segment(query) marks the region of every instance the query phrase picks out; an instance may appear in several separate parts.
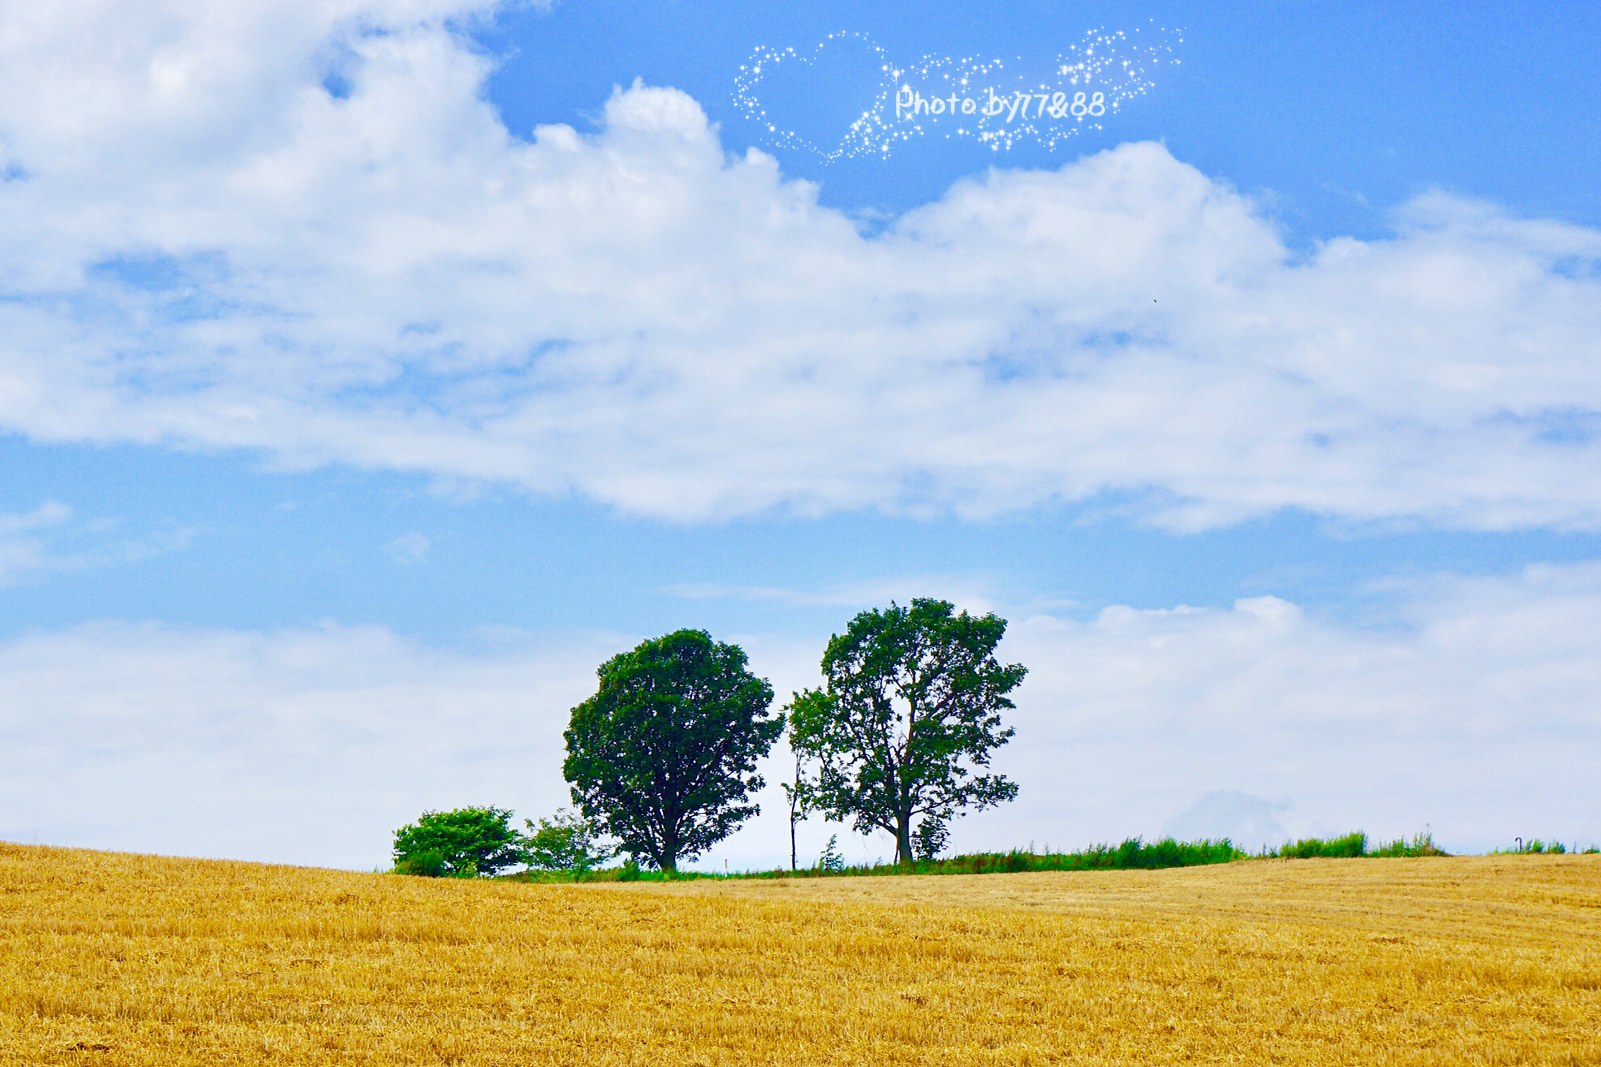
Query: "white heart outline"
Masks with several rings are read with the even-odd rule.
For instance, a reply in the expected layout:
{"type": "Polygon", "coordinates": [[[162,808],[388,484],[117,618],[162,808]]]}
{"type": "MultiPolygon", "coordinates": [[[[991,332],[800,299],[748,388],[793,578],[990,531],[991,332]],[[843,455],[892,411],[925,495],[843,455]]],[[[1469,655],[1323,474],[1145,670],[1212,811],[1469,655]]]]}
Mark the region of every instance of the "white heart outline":
{"type": "Polygon", "coordinates": [[[873,107],[863,113],[832,151],[825,151],[793,131],[776,127],[761,105],[757,90],[766,73],[788,59],[802,65],[814,65],[829,42],[839,39],[854,39],[861,42],[878,55],[882,69],[890,81],[898,85],[899,70],[890,63],[885,49],[875,43],[866,32],[842,30],[829,35],[815,46],[810,57],[803,57],[791,47],[780,51],[759,46],[754,50],[751,64],[742,64],[735,80],[735,103],[747,117],[765,127],[774,140],[774,147],[809,150],[828,163],[851,153],[848,146],[860,125],[882,110],[892,90],[881,82],[878,97],[873,107]]]}

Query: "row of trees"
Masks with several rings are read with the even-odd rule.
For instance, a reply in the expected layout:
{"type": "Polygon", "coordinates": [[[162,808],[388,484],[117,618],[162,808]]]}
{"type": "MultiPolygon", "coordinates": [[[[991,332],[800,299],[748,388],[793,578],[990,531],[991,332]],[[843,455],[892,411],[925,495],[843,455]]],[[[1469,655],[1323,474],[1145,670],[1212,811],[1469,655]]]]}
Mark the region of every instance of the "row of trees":
{"type": "MultiPolygon", "coordinates": [[[[473,869],[484,874],[483,863],[586,864],[609,852],[596,845],[596,834],[611,839],[613,849],[667,871],[725,838],[760,810],[750,797],[766,784],[755,769],[785,730],[796,761],[794,781],[783,785],[790,803],[792,860],[795,824],[813,811],[867,833],[882,829],[895,837],[898,863],[939,852],[950,820],[960,811],[981,809],[1014,798],[1018,788],[999,774],[984,773],[992,751],[1013,735],[1000,719],[1027,670],[994,657],[1007,623],[993,614],[973,616],[943,600],[919,598],[907,605],[864,611],[828,643],[822,659],[823,686],[795,694],[785,708],[774,713],[772,686],[749,670],[744,651],[698,630],[681,630],[647,641],[599,666],[597,692],[572,710],[563,769],[578,811],[528,825],[531,834],[516,835],[501,809],[463,809],[462,825],[499,818],[498,845],[473,869]],[[581,860],[570,844],[575,837],[582,840],[581,860]]],[[[396,834],[396,855],[402,867],[425,848],[427,823],[461,813],[432,813],[396,834]]]]}

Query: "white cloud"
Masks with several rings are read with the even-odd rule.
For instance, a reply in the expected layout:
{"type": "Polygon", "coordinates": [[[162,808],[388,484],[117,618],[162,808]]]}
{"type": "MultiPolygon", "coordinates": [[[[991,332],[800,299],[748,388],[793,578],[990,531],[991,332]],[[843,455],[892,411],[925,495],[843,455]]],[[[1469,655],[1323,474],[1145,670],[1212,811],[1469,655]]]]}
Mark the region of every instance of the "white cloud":
{"type": "Polygon", "coordinates": [[[46,501],[29,514],[0,514],[0,589],[43,574],[91,569],[140,560],[186,547],[195,533],[191,528],[181,528],[127,535],[118,519],[105,517],[75,522],[73,508],[56,501],[46,501]]]}
{"type": "Polygon", "coordinates": [[[55,568],[58,563],[49,556],[46,546],[37,531],[59,526],[71,518],[71,509],[55,501],[47,501],[31,513],[21,514],[0,514],[0,587],[14,583],[21,574],[55,568]]]}
{"type": "Polygon", "coordinates": [[[395,563],[405,566],[416,564],[426,560],[432,541],[426,536],[417,532],[411,532],[391,540],[384,547],[386,552],[395,563]]]}
{"type": "MultiPolygon", "coordinates": [[[[1336,834],[1358,829],[1389,839],[1432,827],[1444,847],[1479,851],[1523,836],[1601,845],[1601,791],[1593,771],[1601,760],[1601,565],[1538,567],[1501,579],[1442,578],[1410,592],[1411,628],[1375,633],[1321,623],[1275,597],[1242,601],[1231,610],[1109,608],[1087,623],[1044,614],[1015,615],[1002,655],[1031,667],[1010,719],[1018,733],[995,762],[1022,785],[1017,802],[955,823],[956,848],[1075,847],[1131,835],[1233,833],[1336,834]]],[[[101,847],[366,867],[384,863],[392,830],[424,809],[496,802],[531,818],[568,801],[559,770],[568,709],[594,691],[593,667],[639,638],[604,634],[551,639],[503,633],[474,650],[428,648],[378,628],[338,628],[265,634],[105,623],[0,642],[0,738],[9,762],[0,784],[0,837],[101,847]]],[[[814,682],[825,636],[733,635],[782,699],[814,682]]],[[[762,799],[765,814],[711,855],[741,865],[787,861],[787,819],[775,786],[762,799]]],[[[802,859],[813,859],[834,827],[813,820],[801,832],[802,859]]],[[[847,841],[853,859],[890,853],[885,841],[847,841]]],[[[765,773],[775,785],[788,773],[779,752],[765,773]]]]}
{"type": "Polygon", "coordinates": [[[67,0],[10,9],[0,48],[0,167],[27,177],[0,183],[0,424],[36,438],[262,448],[287,465],[340,462],[581,493],[635,512],[691,520],[781,508],[993,511],[1125,493],[1154,521],[1191,529],[1293,506],[1362,520],[1406,516],[1469,527],[1601,526],[1600,233],[1431,193],[1405,206],[1390,241],[1334,240],[1298,261],[1256,205],[1151,144],[1129,145],[1046,172],[991,171],[869,236],[758,152],[729,159],[695,101],[670,89],[635,88],[612,96],[598,134],[542,126],[531,144],[512,138],[478,94],[489,65],[449,31],[446,19],[487,9],[467,0],[119,4],[67,0]],[[348,99],[321,88],[330,72],[349,79],[348,99]]]}
{"type": "Polygon", "coordinates": [[[14,639],[0,646],[0,674],[9,696],[0,723],[9,769],[0,784],[0,838],[366,868],[387,863],[391,831],[426,809],[496,802],[532,817],[568,801],[559,769],[567,711],[593,689],[593,666],[628,643],[598,636],[533,644],[524,637],[475,653],[425,648],[374,627],[275,632],[193,631],[110,623],[14,639]]]}
{"type": "MultiPolygon", "coordinates": [[[[1107,608],[1088,624],[1046,616],[1019,619],[1008,634],[1008,657],[1029,664],[1027,747],[1002,760],[1054,787],[1026,790],[1009,819],[1057,838],[1055,826],[1077,827],[1070,839],[1154,832],[1211,791],[1234,790],[1288,804],[1277,820],[1293,834],[1333,834],[1358,829],[1389,839],[1433,827],[1448,847],[1486,849],[1515,835],[1601,838],[1601,792],[1591,771],[1601,757],[1601,719],[1593,696],[1601,687],[1601,565],[1533,566],[1513,578],[1442,578],[1410,591],[1408,630],[1372,633],[1323,623],[1274,596],[1241,600],[1232,610],[1107,608]]],[[[968,833],[994,833],[985,814],[974,819],[968,833]]]]}
{"type": "Polygon", "coordinates": [[[33,511],[25,514],[12,514],[0,513],[0,536],[17,534],[28,531],[58,526],[72,517],[72,509],[56,501],[46,501],[33,511]]]}

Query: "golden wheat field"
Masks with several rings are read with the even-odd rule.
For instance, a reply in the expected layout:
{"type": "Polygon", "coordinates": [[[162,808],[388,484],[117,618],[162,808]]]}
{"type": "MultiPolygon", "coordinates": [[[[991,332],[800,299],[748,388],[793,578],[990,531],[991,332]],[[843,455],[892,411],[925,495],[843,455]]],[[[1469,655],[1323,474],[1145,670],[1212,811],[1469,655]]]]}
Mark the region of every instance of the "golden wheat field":
{"type": "Polygon", "coordinates": [[[1601,855],[1266,861],[1164,871],[561,886],[441,880],[0,844],[0,1061],[9,1064],[1022,1064],[1601,1064],[1601,855]]]}

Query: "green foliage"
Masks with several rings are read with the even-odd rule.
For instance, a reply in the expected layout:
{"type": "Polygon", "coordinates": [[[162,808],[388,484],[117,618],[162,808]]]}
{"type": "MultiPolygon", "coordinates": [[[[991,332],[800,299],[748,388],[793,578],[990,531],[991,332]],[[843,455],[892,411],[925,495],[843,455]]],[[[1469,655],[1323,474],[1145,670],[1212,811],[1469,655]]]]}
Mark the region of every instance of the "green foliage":
{"type": "Polygon", "coordinates": [[[772,687],[746,669],[746,655],[737,646],[714,642],[705,631],[681,630],[644,643],[603,663],[598,670],[599,691],[572,711],[564,773],[582,813],[636,858],[644,857],[663,870],[676,870],[678,860],[711,847],[760,810],[748,797],[765,784],[754,768],[783,730],[784,716],[769,717],[772,687]]]}
{"type": "Polygon", "coordinates": [[[721,872],[689,870],[669,871],[644,867],[630,858],[620,865],[597,868],[587,872],[531,870],[504,876],[502,880],[540,884],[605,883],[640,882],[653,883],[705,880],[719,880],[744,877],[740,874],[727,875],[721,872]]]}
{"type": "Polygon", "coordinates": [[[837,834],[830,836],[823,852],[820,856],[817,865],[819,871],[829,873],[835,873],[845,870],[845,865],[843,859],[837,848],[837,834]]]}
{"type": "Polygon", "coordinates": [[[1338,838],[1328,839],[1307,838],[1299,840],[1293,844],[1286,844],[1268,854],[1274,858],[1351,858],[1363,856],[1367,851],[1367,834],[1360,832],[1355,832],[1338,838]]]}
{"type": "Polygon", "coordinates": [[[511,811],[492,807],[467,807],[447,812],[425,812],[416,823],[404,826],[395,832],[393,852],[396,872],[439,877],[470,877],[490,875],[523,861],[518,834],[509,825],[511,811]]]}
{"type": "Polygon", "coordinates": [[[1491,854],[1565,854],[1568,850],[1561,842],[1545,842],[1540,839],[1532,839],[1523,843],[1520,838],[1518,842],[1511,848],[1503,850],[1493,850],[1491,854]]]}
{"type": "Polygon", "coordinates": [[[580,874],[589,873],[598,863],[613,855],[613,850],[600,846],[594,824],[580,813],[562,808],[551,819],[524,820],[531,833],[523,836],[526,861],[532,869],[547,871],[570,871],[580,874]]]}
{"type": "MultiPolygon", "coordinates": [[[[1179,842],[1169,838],[1146,844],[1141,838],[1129,838],[1117,845],[1096,845],[1078,852],[1040,854],[1018,849],[1002,853],[974,853],[943,860],[918,860],[909,868],[903,864],[880,864],[842,868],[832,871],[815,868],[798,872],[797,877],[902,875],[909,873],[933,875],[1128,869],[1157,869],[1214,864],[1265,858],[1446,856],[1435,844],[1427,831],[1408,840],[1403,839],[1368,850],[1366,834],[1356,833],[1329,840],[1304,839],[1280,850],[1253,855],[1239,850],[1228,839],[1179,842]]],[[[787,870],[753,872],[735,877],[776,878],[792,876],[787,870]]]]}
{"type": "Polygon", "coordinates": [[[434,849],[425,849],[402,857],[398,857],[394,866],[394,872],[402,874],[429,877],[442,877],[447,875],[446,855],[442,852],[434,849]]]}
{"type": "Polygon", "coordinates": [[[1230,862],[1245,856],[1226,839],[1220,841],[1204,840],[1182,844],[1169,837],[1146,845],[1141,838],[1126,839],[1117,846],[1095,846],[1080,853],[1063,855],[1059,864],[1031,867],[1027,869],[1159,869],[1230,862]]]}
{"type": "Polygon", "coordinates": [[[932,816],[924,816],[914,833],[912,842],[915,858],[919,861],[929,861],[936,860],[940,852],[944,851],[949,839],[949,831],[945,820],[932,816]]]}
{"type": "Polygon", "coordinates": [[[1365,853],[1366,856],[1381,858],[1444,856],[1448,855],[1434,843],[1431,832],[1426,831],[1408,840],[1403,838],[1390,843],[1383,843],[1365,853]]]}
{"type": "MultiPolygon", "coordinates": [[[[820,866],[798,872],[795,876],[808,877],[835,875],[856,876],[903,875],[908,873],[938,875],[1122,869],[1154,869],[1230,862],[1247,858],[1247,854],[1235,848],[1227,840],[1178,843],[1169,838],[1148,845],[1137,837],[1115,846],[1098,845],[1079,852],[1039,854],[1022,850],[999,853],[966,854],[943,860],[918,860],[911,867],[898,863],[847,867],[842,865],[832,870],[820,866]]],[[[791,876],[791,871],[777,870],[768,872],[754,872],[734,876],[749,878],[779,878],[791,876]]]]}
{"type": "Polygon", "coordinates": [[[1359,857],[1392,858],[1448,855],[1435,845],[1430,832],[1415,835],[1411,840],[1401,839],[1369,848],[1367,834],[1355,832],[1341,837],[1328,839],[1309,838],[1286,844],[1277,849],[1262,851],[1261,858],[1299,859],[1316,858],[1355,858],[1359,857]]]}
{"type": "Polygon", "coordinates": [[[1001,776],[973,773],[988,764],[991,750],[1007,741],[1014,731],[1001,725],[1000,711],[1016,706],[1006,697],[1022,680],[1027,670],[1020,665],[1001,665],[993,656],[1007,623],[993,614],[975,618],[946,601],[918,597],[908,606],[861,612],[829,643],[822,660],[825,688],[796,694],[790,706],[791,747],[818,767],[814,777],[800,784],[806,806],[838,821],[851,820],[862,833],[883,829],[896,837],[898,863],[914,862],[913,825],[919,814],[944,823],[960,808],[980,809],[1015,798],[1018,787],[1001,776]]]}

